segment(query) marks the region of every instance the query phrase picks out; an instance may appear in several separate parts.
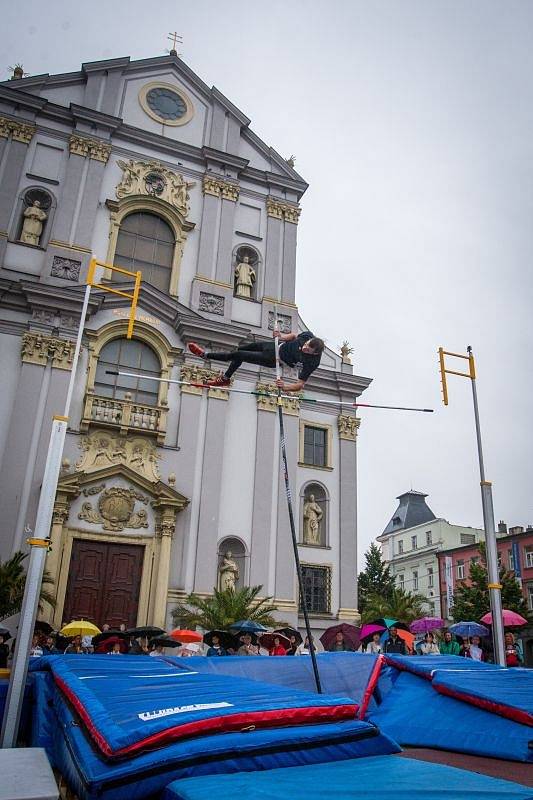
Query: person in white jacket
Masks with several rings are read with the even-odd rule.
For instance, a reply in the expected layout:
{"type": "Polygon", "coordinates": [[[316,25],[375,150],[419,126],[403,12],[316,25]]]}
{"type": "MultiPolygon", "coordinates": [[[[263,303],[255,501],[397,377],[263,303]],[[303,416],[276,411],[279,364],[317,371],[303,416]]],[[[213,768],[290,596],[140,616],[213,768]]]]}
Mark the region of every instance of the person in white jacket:
{"type": "Polygon", "coordinates": [[[424,637],[424,641],[420,648],[422,655],[440,655],[440,651],[432,633],[428,632],[424,637]]]}

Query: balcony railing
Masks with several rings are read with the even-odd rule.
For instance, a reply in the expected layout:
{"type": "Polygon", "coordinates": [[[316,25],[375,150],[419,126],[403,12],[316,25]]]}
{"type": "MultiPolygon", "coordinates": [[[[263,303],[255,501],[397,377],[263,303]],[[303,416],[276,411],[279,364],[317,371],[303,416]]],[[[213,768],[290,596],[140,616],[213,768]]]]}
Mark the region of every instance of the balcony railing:
{"type": "Polygon", "coordinates": [[[163,443],[165,438],[166,426],[167,408],[162,406],[148,406],[133,401],[130,394],[126,393],[124,400],[109,398],[90,394],[86,394],[84,412],[81,424],[81,430],[87,430],[91,424],[106,427],[118,428],[123,435],[131,431],[156,435],[159,443],[163,443]]]}

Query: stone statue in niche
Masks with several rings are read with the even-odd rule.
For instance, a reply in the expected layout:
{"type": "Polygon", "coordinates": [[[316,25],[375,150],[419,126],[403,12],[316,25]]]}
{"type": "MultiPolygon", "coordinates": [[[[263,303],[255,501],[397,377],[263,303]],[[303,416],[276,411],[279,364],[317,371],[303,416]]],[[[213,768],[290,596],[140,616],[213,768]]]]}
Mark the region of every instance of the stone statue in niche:
{"type": "Polygon", "coordinates": [[[250,299],[252,298],[252,291],[256,278],[256,273],[249,261],[249,256],[244,256],[235,269],[235,296],[250,299]]]}
{"type": "Polygon", "coordinates": [[[317,502],[315,502],[315,496],[311,493],[308,500],[304,503],[303,512],[303,539],[305,544],[317,545],[321,545],[321,524],[323,516],[323,511],[317,502]]]}
{"type": "Polygon", "coordinates": [[[219,589],[222,591],[230,589],[235,590],[237,581],[239,577],[239,570],[235,561],[233,560],[231,551],[227,551],[224,555],[223,559],[219,567],[219,589]]]}
{"type": "Polygon", "coordinates": [[[24,218],[20,241],[26,244],[37,246],[39,245],[39,241],[43,231],[43,224],[46,220],[48,216],[46,212],[41,207],[41,203],[36,199],[32,205],[25,209],[23,216],[24,218]]]}

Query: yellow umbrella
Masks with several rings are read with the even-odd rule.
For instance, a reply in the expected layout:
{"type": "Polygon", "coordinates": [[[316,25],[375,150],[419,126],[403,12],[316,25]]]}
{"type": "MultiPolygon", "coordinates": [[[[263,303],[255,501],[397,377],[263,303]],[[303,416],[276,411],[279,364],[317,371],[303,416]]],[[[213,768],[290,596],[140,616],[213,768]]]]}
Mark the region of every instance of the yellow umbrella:
{"type": "Polygon", "coordinates": [[[69,623],[61,629],[60,634],[66,637],[72,637],[77,635],[84,636],[95,636],[101,632],[99,628],[91,622],[84,620],[79,620],[77,621],[73,621],[69,623]]]}

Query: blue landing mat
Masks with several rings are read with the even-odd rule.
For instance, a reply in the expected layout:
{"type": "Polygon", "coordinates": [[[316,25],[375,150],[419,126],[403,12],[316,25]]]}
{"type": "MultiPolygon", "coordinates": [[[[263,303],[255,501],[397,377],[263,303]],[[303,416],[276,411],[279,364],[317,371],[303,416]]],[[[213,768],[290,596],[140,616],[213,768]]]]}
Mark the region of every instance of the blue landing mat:
{"type": "Polygon", "coordinates": [[[162,800],[227,800],[247,797],[262,800],[278,800],[285,797],[312,800],[323,800],[324,796],[357,800],[480,800],[533,800],[533,790],[512,782],[496,779],[446,766],[390,756],[381,756],[335,763],[274,770],[267,773],[230,775],[177,781],[170,785],[163,794],[162,800]]]}

